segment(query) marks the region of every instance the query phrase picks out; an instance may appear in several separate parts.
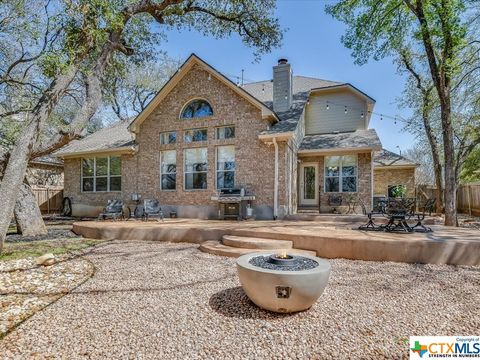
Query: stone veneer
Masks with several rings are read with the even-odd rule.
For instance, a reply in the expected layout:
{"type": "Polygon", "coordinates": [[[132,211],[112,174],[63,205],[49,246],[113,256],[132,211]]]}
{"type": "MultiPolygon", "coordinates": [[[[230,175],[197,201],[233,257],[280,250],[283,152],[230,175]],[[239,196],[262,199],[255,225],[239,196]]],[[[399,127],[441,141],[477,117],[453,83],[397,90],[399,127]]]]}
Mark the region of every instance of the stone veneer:
{"type": "MultiPolygon", "coordinates": [[[[74,204],[84,204],[104,206],[108,198],[120,198],[133,205],[129,199],[134,192],[141,194],[143,198],[157,198],[162,204],[167,213],[172,210],[177,211],[180,217],[216,218],[218,213],[218,204],[210,199],[215,193],[215,169],[216,147],[220,145],[234,145],[236,153],[236,186],[249,186],[255,195],[254,212],[257,218],[271,219],[273,215],[274,173],[274,146],[265,144],[258,139],[258,134],[269,127],[269,122],[261,117],[262,112],[211,75],[209,80],[208,72],[196,64],[163,100],[141,125],[137,135],[138,151],[135,155],[122,155],[122,192],[84,193],[80,192],[80,159],[65,159],[65,196],[71,197],[74,204]],[[207,190],[183,190],[183,150],[196,147],[208,147],[208,161],[207,190]],[[177,182],[175,191],[160,191],[160,150],[177,150],[177,182]],[[195,98],[203,98],[211,104],[215,115],[196,119],[179,119],[180,111],[186,103],[195,98]],[[208,141],[203,142],[183,143],[184,129],[208,128],[208,141]],[[225,125],[235,125],[235,139],[215,140],[215,127],[225,125]],[[177,140],[176,144],[160,145],[160,132],[177,131],[177,140]]],[[[285,174],[286,148],[285,143],[279,143],[279,201],[280,215],[284,211],[286,198],[285,194],[286,182],[285,174]]]]}
{"type": "Polygon", "coordinates": [[[374,169],[374,195],[379,195],[388,196],[388,185],[405,185],[407,190],[407,197],[415,197],[415,168],[411,168],[397,169],[390,169],[386,168],[382,169],[374,169]]]}

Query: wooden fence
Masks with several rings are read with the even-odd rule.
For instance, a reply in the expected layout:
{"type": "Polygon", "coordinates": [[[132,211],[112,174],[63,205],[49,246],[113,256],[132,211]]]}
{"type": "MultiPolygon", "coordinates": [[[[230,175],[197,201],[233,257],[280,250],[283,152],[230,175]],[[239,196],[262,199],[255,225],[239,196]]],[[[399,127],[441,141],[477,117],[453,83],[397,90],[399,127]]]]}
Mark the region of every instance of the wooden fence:
{"type": "Polygon", "coordinates": [[[32,190],[42,213],[45,214],[59,213],[62,209],[63,192],[63,188],[59,187],[32,187],[32,190]]]}
{"type": "Polygon", "coordinates": [[[465,213],[476,216],[480,216],[480,184],[466,184],[464,185],[460,185],[457,195],[457,207],[459,212],[465,213]]]}
{"type": "MultiPolygon", "coordinates": [[[[472,215],[476,216],[480,216],[480,184],[464,184],[459,186],[457,194],[457,208],[458,212],[472,215]]],[[[435,198],[436,187],[422,185],[418,185],[416,189],[416,196],[420,201],[424,201],[429,198],[435,198]]]]}

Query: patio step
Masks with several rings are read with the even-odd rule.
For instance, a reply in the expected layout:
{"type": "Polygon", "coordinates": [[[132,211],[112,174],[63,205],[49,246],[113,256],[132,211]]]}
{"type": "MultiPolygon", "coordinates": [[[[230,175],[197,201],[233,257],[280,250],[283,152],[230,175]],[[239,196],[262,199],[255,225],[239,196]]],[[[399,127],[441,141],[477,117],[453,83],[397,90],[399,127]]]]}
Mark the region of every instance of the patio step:
{"type": "Polygon", "coordinates": [[[261,238],[252,237],[248,237],[228,235],[223,235],[221,242],[225,245],[233,247],[241,248],[254,249],[291,249],[293,246],[293,242],[288,240],[281,240],[261,238]]]}
{"type": "MultiPolygon", "coordinates": [[[[241,248],[225,245],[220,242],[215,240],[211,240],[202,243],[199,248],[203,252],[221,256],[234,257],[238,257],[242,255],[254,252],[272,253],[279,249],[255,249],[241,248]]],[[[301,254],[305,255],[316,256],[316,252],[314,251],[296,249],[292,248],[288,253],[297,254],[301,254]]]]}

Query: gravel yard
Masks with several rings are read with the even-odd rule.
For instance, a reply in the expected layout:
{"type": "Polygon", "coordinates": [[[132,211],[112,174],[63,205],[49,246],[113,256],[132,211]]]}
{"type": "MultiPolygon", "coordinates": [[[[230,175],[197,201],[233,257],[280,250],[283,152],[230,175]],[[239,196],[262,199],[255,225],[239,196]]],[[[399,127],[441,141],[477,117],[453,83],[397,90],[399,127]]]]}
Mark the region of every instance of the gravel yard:
{"type": "Polygon", "coordinates": [[[204,359],[287,359],[408,358],[408,335],[476,335],[480,326],[480,291],[480,268],[438,265],[420,265],[340,260],[332,260],[332,274],[325,293],[309,311],[290,315],[280,315],[262,311],[250,303],[239,286],[233,259],[200,253],[195,245],[139,241],[117,241],[96,248],[86,256],[96,267],[96,274],[88,281],[26,321],[0,341],[3,356],[7,358],[73,358],[204,359]]]}

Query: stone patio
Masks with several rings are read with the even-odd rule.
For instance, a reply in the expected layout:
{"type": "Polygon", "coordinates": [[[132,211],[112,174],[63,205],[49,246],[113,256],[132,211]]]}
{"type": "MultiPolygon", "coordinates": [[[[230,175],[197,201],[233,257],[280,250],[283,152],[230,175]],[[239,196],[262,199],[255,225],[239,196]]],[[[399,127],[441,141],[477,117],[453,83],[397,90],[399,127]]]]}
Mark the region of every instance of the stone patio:
{"type": "Polygon", "coordinates": [[[79,222],[73,224],[73,231],[88,238],[103,239],[137,240],[183,242],[202,244],[202,250],[222,255],[238,256],[241,252],[226,246],[221,240],[230,235],[244,238],[245,242],[252,239],[265,240],[286,240],[291,242],[294,249],[313,251],[320,257],[359,260],[462,265],[480,265],[480,232],[474,229],[460,228],[450,228],[439,225],[432,225],[434,233],[394,233],[361,231],[357,230],[359,225],[366,221],[364,216],[325,216],[323,221],[227,221],[188,219],[167,219],[163,222],[120,221],[112,222],[95,221],[79,222]]]}
{"type": "Polygon", "coordinates": [[[428,265],[355,261],[339,259],[331,260],[332,272],[329,284],[317,303],[308,311],[290,315],[278,315],[261,310],[252,304],[239,286],[233,259],[198,252],[198,245],[142,241],[115,241],[96,248],[85,257],[96,266],[96,273],[90,280],[27,320],[0,342],[3,359],[19,358],[170,359],[332,359],[363,358],[387,359],[408,357],[408,336],[413,335],[444,335],[475,334],[480,327],[480,314],[477,307],[480,300],[480,267],[428,265]]]}

